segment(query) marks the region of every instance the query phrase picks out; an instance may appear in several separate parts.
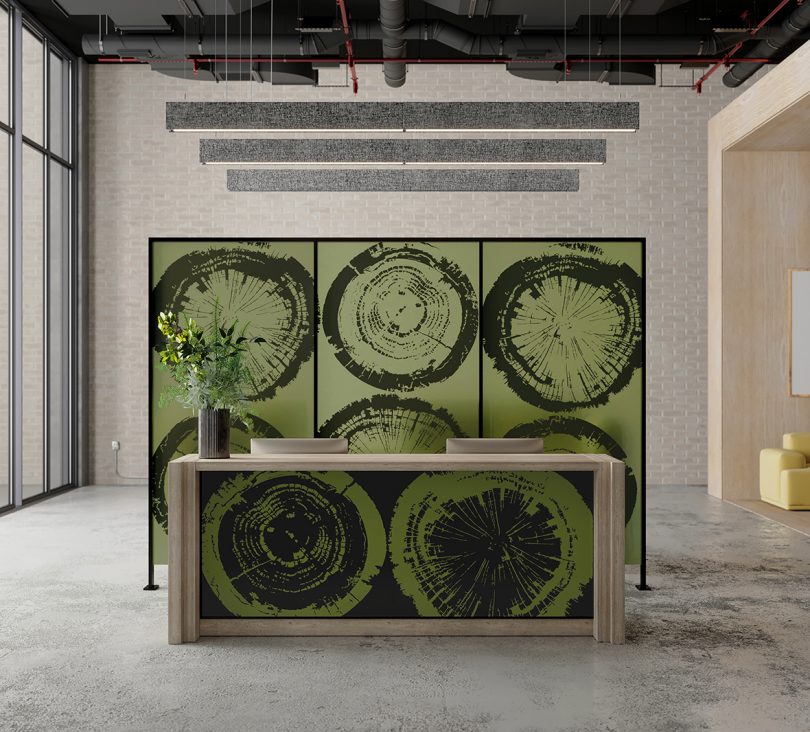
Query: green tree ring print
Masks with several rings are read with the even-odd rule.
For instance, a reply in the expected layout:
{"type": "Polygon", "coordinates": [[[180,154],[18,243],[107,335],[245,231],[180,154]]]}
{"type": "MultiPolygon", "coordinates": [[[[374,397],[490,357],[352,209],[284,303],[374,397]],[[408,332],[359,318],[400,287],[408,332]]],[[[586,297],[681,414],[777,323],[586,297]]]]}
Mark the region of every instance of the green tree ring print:
{"type": "Polygon", "coordinates": [[[369,385],[385,391],[408,391],[447,379],[457,371],[475,344],[478,328],[478,302],[476,293],[469,279],[454,262],[441,256],[436,248],[426,243],[409,243],[402,245],[378,243],[355,256],[333,281],[325,298],[322,315],[324,332],[337,360],[354,376],[369,385]]]}
{"type": "Polygon", "coordinates": [[[393,395],[379,394],[350,403],[329,418],[321,427],[319,433],[321,437],[346,437],[349,441],[349,451],[353,453],[441,453],[445,451],[447,437],[463,437],[463,432],[453,417],[445,408],[435,407],[421,399],[400,397],[393,395]]]}
{"type": "Polygon", "coordinates": [[[386,533],[379,512],[368,494],[346,473],[265,472],[236,475],[225,481],[207,501],[201,518],[201,562],[203,574],[210,588],[226,609],[238,617],[339,617],[345,615],[366,596],[385,559],[386,533]]]}
{"type": "Polygon", "coordinates": [[[303,264],[293,258],[276,255],[254,243],[249,247],[233,246],[200,250],[188,253],[168,266],[153,291],[154,312],[167,311],[181,312],[196,320],[204,327],[210,323],[217,302],[221,310],[220,319],[224,322],[235,320],[247,325],[250,337],[264,337],[265,343],[249,344],[246,360],[256,386],[247,396],[252,400],[268,399],[296,377],[302,364],[310,359],[314,345],[315,301],[313,278],[303,264]]]}
{"type": "Polygon", "coordinates": [[[590,509],[571,483],[554,472],[489,472],[425,473],[415,479],[402,493],[393,512],[389,540],[394,577],[403,593],[414,601],[419,617],[517,617],[565,616],[570,604],[581,597],[593,575],[593,517],[590,509]]]}
{"type": "MultiPolygon", "coordinates": [[[[152,496],[152,516],[164,530],[168,530],[168,513],[166,491],[166,480],[169,462],[176,458],[197,452],[197,437],[198,421],[196,417],[188,417],[173,426],[159,444],[152,456],[150,473],[155,481],[152,496]]],[[[250,415],[252,429],[249,434],[237,422],[232,423],[230,449],[232,453],[250,454],[250,439],[254,437],[269,438],[282,437],[281,433],[273,426],[255,415],[250,415]]]]}
{"type": "Polygon", "coordinates": [[[552,411],[601,405],[628,385],[634,371],[642,366],[642,279],[628,264],[609,263],[602,258],[571,251],[536,257],[527,257],[511,265],[500,274],[485,299],[482,334],[484,349],[515,394],[528,403],[552,411]]]}
{"type": "Polygon", "coordinates": [[[539,437],[544,439],[544,452],[549,453],[590,454],[607,454],[625,463],[625,522],[629,521],[636,503],[638,490],[637,480],[633,470],[627,462],[627,455],[619,443],[603,430],[590,422],[578,418],[563,416],[555,416],[515,426],[505,436],[518,438],[531,437],[539,437]]]}

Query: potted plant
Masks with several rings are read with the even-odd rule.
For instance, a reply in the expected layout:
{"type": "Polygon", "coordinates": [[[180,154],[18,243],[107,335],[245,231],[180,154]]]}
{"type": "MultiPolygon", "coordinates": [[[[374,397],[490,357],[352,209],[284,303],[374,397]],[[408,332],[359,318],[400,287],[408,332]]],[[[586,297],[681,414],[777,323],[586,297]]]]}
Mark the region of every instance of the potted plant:
{"type": "Polygon", "coordinates": [[[163,367],[168,369],[176,384],[168,387],[160,397],[161,406],[174,399],[185,406],[198,411],[198,451],[201,458],[229,458],[231,413],[250,428],[245,392],[255,382],[244,361],[248,344],[265,342],[264,338],[249,338],[245,335],[247,324],[238,330],[238,320],[226,326],[220,322],[220,309],[216,303],[211,326],[202,329],[193,318],[171,312],[161,312],[158,317],[158,328],[164,339],[163,347],[159,353],[163,367]]]}

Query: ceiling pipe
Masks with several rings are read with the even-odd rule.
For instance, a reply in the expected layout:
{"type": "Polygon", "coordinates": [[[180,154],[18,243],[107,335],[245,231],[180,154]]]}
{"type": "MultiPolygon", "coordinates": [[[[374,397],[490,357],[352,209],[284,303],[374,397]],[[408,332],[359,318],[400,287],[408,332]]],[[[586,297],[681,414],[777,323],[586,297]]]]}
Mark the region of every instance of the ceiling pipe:
{"type": "MultiPolygon", "coordinates": [[[[404,58],[406,54],[406,42],[403,35],[406,27],[406,21],[405,0],[380,0],[380,27],[382,31],[382,42],[383,58],[404,58]]],[[[394,63],[384,62],[383,67],[383,72],[386,84],[391,87],[400,87],[404,85],[406,78],[406,65],[401,63],[394,63]]]]}
{"type": "MultiPolygon", "coordinates": [[[[764,39],[751,49],[750,56],[768,59],[775,55],[779,50],[810,27],[810,2],[804,2],[795,9],[783,22],[779,32],[764,39]]],[[[735,63],[723,77],[723,82],[726,86],[734,88],[739,86],[756,73],[765,63],[745,64],[735,63]]]]}
{"type": "MultiPolygon", "coordinates": [[[[101,36],[89,34],[82,37],[82,51],[88,55],[116,55],[142,58],[146,60],[157,58],[182,58],[186,56],[219,56],[224,50],[223,38],[212,35],[185,39],[181,36],[134,34],[109,34],[101,36]]],[[[341,28],[332,32],[295,35],[252,36],[252,53],[253,57],[271,55],[307,55],[318,56],[330,53],[336,53],[345,39],[341,28]]]]}
{"type": "MultiPolygon", "coordinates": [[[[339,65],[347,62],[347,57],[315,56],[235,57],[205,57],[166,59],[150,59],[121,56],[102,56],[97,58],[98,63],[153,65],[183,63],[195,64],[212,63],[230,63],[239,64],[251,62],[289,64],[300,63],[307,64],[322,63],[339,65]]],[[[511,59],[507,57],[437,58],[421,57],[409,57],[394,59],[371,57],[354,59],[354,64],[363,65],[383,64],[387,62],[406,64],[488,65],[499,64],[521,64],[536,65],[537,61],[533,59],[511,59]]],[[[645,57],[622,58],[601,57],[598,63],[647,64],[690,64],[723,62],[728,59],[713,57],[694,56],[690,57],[645,57]]],[[[746,58],[734,59],[739,63],[750,63],[775,64],[774,59],[746,58]]],[[[593,59],[585,58],[567,58],[567,64],[584,64],[593,63],[593,59]]],[[[554,64],[553,59],[548,64],[554,64]]]]}
{"type": "MultiPolygon", "coordinates": [[[[739,40],[739,35],[678,36],[623,36],[620,49],[618,36],[568,36],[566,41],[559,35],[524,34],[507,36],[478,36],[443,21],[409,23],[398,36],[403,40],[435,41],[468,56],[513,57],[520,55],[532,55],[535,61],[563,59],[566,49],[569,56],[591,56],[595,61],[604,56],[645,56],[713,56],[721,54],[739,40]]],[[[185,40],[181,37],[132,34],[110,34],[102,36],[87,34],[82,39],[83,52],[88,55],[113,55],[142,58],[182,58],[186,56],[215,56],[223,51],[222,39],[211,36],[185,40]]],[[[292,35],[253,36],[253,56],[317,56],[337,53],[344,40],[343,32],[337,30],[332,32],[292,35]]],[[[351,21],[353,40],[385,40],[384,31],[379,22],[351,21]]],[[[384,54],[383,58],[402,58],[398,56],[384,54]]]]}
{"type": "MultiPolygon", "coordinates": [[[[720,36],[715,34],[707,36],[623,36],[620,44],[618,36],[571,36],[524,33],[506,36],[496,35],[476,35],[444,21],[410,23],[403,30],[402,37],[407,40],[435,41],[467,55],[482,56],[513,56],[530,53],[539,54],[547,53],[558,58],[563,56],[566,50],[569,54],[598,56],[605,55],[651,55],[656,54],[709,55],[717,54],[731,46],[737,37],[720,36]]],[[[352,24],[354,39],[373,40],[380,38],[380,30],[377,24],[365,21],[357,21],[352,24]]]]}

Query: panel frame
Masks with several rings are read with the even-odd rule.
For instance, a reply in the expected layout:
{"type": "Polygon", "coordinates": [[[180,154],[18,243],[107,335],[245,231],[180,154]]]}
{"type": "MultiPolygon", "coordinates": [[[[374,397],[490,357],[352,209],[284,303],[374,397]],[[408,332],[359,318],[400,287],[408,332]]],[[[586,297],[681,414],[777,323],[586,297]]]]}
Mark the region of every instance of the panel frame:
{"type": "MultiPolygon", "coordinates": [[[[637,242],[641,250],[641,272],[642,284],[640,309],[644,317],[641,348],[643,355],[642,363],[641,434],[641,448],[642,462],[639,476],[640,548],[640,579],[638,589],[645,590],[649,589],[646,583],[646,497],[647,443],[646,420],[647,415],[646,300],[647,270],[647,237],[629,235],[624,237],[591,235],[578,237],[465,237],[461,235],[450,237],[436,237],[423,235],[408,238],[400,236],[386,237],[265,237],[255,236],[199,237],[165,236],[150,237],[148,241],[149,257],[146,287],[146,294],[149,301],[149,330],[148,347],[150,355],[154,346],[155,331],[153,324],[156,316],[151,301],[151,284],[154,248],[162,243],[201,242],[224,243],[245,241],[313,243],[315,253],[313,273],[316,296],[318,289],[318,248],[324,242],[363,242],[374,243],[382,241],[389,243],[407,242],[415,239],[438,243],[445,242],[466,241],[478,244],[479,258],[479,308],[483,305],[484,296],[481,287],[483,247],[485,243],[511,242],[542,243],[590,242],[594,243],[637,242]]],[[[149,585],[154,585],[153,537],[153,522],[151,508],[153,493],[153,482],[151,474],[151,462],[153,438],[153,409],[151,396],[153,392],[153,370],[150,366],[148,382],[149,404],[148,429],[148,463],[150,467],[149,492],[149,508],[147,515],[149,537],[147,553],[149,585]]],[[[313,404],[314,435],[318,434],[317,372],[318,364],[318,338],[316,333],[312,355],[316,381],[313,404]]],[[[478,402],[479,406],[479,437],[482,433],[483,412],[481,371],[483,362],[479,352],[478,402]]],[[[483,348],[479,333],[479,351],[483,348]]]]}

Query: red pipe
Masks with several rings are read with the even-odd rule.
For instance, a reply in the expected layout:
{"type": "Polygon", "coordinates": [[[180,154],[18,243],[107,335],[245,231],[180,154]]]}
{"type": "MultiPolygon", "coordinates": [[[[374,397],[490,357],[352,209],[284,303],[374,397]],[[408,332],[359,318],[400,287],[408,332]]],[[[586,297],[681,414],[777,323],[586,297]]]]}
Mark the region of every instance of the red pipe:
{"type": "MultiPolygon", "coordinates": [[[[699,95],[702,91],[702,85],[722,66],[729,67],[734,59],[730,58],[742,47],[743,43],[741,40],[721,59],[716,62],[694,85],[693,87],[699,95]]],[[[783,8],[787,5],[790,0],[781,0],[774,9],[754,27],[748,31],[752,39],[766,24],[770,20],[783,8]]],[[[733,61],[738,64],[741,61],[733,61]]]]}
{"type": "MultiPolygon", "coordinates": [[[[98,56],[96,60],[101,63],[149,64],[184,62],[198,64],[209,62],[226,63],[241,63],[249,60],[270,63],[329,63],[340,64],[348,62],[345,57],[334,57],[320,56],[310,57],[298,56],[266,57],[254,57],[250,59],[239,57],[220,58],[216,57],[198,57],[178,59],[148,59],[129,57],[98,56]]],[[[402,63],[413,64],[502,64],[538,63],[538,60],[502,57],[424,58],[355,58],[352,59],[353,65],[362,64],[402,63]]],[[[726,57],[720,58],[700,56],[684,58],[671,58],[665,57],[645,58],[607,57],[601,56],[591,58],[561,59],[543,59],[543,63],[563,63],[576,64],[614,62],[629,63],[682,64],[705,64],[725,61],[726,57]]],[[[760,63],[777,64],[773,58],[762,58],[742,57],[737,59],[729,58],[728,63],[760,63]]]]}
{"type": "Polygon", "coordinates": [[[351,34],[348,15],[345,3],[345,0],[336,0],[340,13],[344,33],[346,37],[345,45],[347,52],[347,62],[351,75],[353,87],[353,92],[356,96],[358,92],[358,79],[356,71],[353,50],[353,43],[351,38],[351,34]]]}

